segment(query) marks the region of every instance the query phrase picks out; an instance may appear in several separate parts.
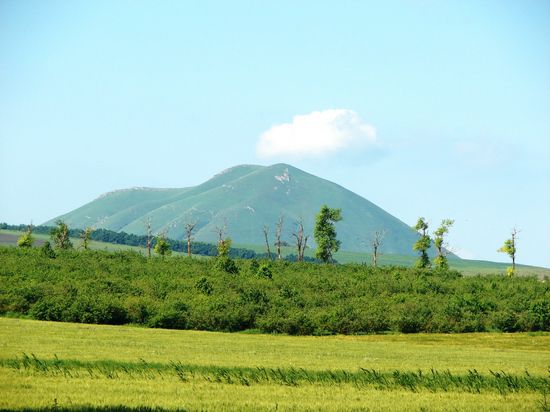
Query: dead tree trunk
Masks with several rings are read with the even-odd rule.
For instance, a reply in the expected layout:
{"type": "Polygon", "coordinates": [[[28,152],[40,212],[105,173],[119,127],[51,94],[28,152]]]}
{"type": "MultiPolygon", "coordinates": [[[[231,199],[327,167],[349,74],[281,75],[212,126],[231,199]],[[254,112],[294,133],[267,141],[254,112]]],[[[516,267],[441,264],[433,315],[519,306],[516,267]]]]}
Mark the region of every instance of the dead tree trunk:
{"type": "Polygon", "coordinates": [[[272,257],[270,249],[268,234],[269,234],[269,227],[266,225],[264,225],[263,230],[263,232],[266,244],[267,252],[269,260],[272,260],[272,257]]]}
{"type": "Polygon", "coordinates": [[[383,239],[385,235],[385,231],[383,230],[378,230],[376,231],[375,231],[373,236],[371,240],[371,244],[373,252],[372,256],[373,266],[377,268],[378,258],[380,254],[380,249],[383,239]]]}
{"type": "Polygon", "coordinates": [[[297,230],[292,235],[296,238],[297,260],[299,262],[303,261],[306,247],[307,247],[308,236],[304,234],[303,220],[301,218],[297,223],[297,230]]]}
{"type": "Polygon", "coordinates": [[[187,243],[187,253],[190,258],[191,256],[191,247],[192,233],[195,228],[196,224],[197,223],[187,223],[185,224],[185,228],[187,243]]]}
{"type": "Polygon", "coordinates": [[[151,256],[152,236],[151,219],[149,218],[144,221],[144,223],[146,230],[146,234],[147,238],[146,239],[146,244],[147,252],[149,259],[151,256]]]}
{"type": "Polygon", "coordinates": [[[280,215],[279,219],[276,226],[276,234],[275,232],[276,243],[275,243],[277,250],[277,259],[280,260],[282,259],[281,250],[281,238],[284,222],[284,215],[280,215]]]}

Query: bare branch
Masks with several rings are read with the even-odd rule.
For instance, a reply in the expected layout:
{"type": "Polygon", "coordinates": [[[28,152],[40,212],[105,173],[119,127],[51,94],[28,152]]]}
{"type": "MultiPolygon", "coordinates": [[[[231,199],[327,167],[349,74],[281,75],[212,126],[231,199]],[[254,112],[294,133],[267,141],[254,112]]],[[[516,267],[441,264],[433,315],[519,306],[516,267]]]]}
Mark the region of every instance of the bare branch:
{"type": "Polygon", "coordinates": [[[269,227],[266,225],[264,225],[263,228],[263,232],[266,244],[268,257],[271,261],[272,259],[271,253],[268,236],[269,234],[269,227]]]}

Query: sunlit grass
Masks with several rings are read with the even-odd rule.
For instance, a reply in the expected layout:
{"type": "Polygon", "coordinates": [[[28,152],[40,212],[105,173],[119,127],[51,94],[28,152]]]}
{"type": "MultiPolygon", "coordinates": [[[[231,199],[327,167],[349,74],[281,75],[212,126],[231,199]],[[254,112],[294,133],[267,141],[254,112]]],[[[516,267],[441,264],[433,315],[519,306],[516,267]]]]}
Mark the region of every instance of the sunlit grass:
{"type": "Polygon", "coordinates": [[[258,385],[248,386],[208,382],[198,379],[183,383],[176,379],[135,379],[124,377],[116,379],[72,378],[41,376],[26,376],[14,371],[2,371],[0,378],[0,408],[33,408],[61,406],[77,409],[83,405],[107,406],[112,405],[124,405],[129,407],[148,406],[168,409],[253,411],[262,410],[285,410],[333,411],[356,410],[396,411],[415,410],[444,411],[450,410],[469,411],[479,410],[526,411],[537,410],[541,396],[535,393],[525,393],[503,396],[496,393],[484,393],[478,394],[455,392],[440,392],[397,390],[390,391],[356,387],[351,385],[330,386],[311,384],[296,387],[280,385],[258,385]]]}
{"type": "Polygon", "coordinates": [[[437,334],[306,337],[161,330],[122,326],[105,326],[47,322],[0,318],[0,409],[17,409],[66,408],[73,411],[85,410],[85,406],[112,407],[123,405],[127,408],[154,407],[160,410],[362,410],[486,410],[515,411],[542,410],[545,388],[549,385],[550,349],[550,334],[469,334],[443,335],[437,334]]]}
{"type": "Polygon", "coordinates": [[[141,358],[151,362],[162,362],[179,361],[190,364],[203,365],[254,367],[292,367],[316,370],[335,369],[355,370],[359,368],[366,368],[388,371],[396,369],[410,371],[436,369],[463,373],[473,368],[483,372],[494,370],[520,374],[527,369],[532,373],[546,374],[550,365],[550,333],[527,334],[482,333],[478,334],[401,334],[354,336],[302,337],[219,333],[213,332],[158,330],[124,326],[104,326],[47,322],[0,318],[0,359],[17,357],[24,353],[32,353],[41,358],[52,358],[55,353],[62,359],[137,361],[141,358]]]}

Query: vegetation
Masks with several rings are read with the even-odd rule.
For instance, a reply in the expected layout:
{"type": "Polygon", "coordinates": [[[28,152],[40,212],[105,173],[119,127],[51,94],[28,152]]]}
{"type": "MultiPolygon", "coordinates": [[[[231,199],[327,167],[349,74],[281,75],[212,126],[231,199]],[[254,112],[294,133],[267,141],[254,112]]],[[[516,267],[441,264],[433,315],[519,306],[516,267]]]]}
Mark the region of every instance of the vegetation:
{"type": "Polygon", "coordinates": [[[86,227],[82,232],[80,236],[81,240],[81,245],[84,250],[88,250],[89,248],[90,240],[92,232],[93,234],[93,229],[89,227],[86,227]]]}
{"type": "Polygon", "coordinates": [[[156,243],[154,249],[154,250],[157,254],[163,258],[166,256],[171,254],[170,244],[169,243],[164,233],[162,233],[157,236],[156,243]]]}
{"type": "Polygon", "coordinates": [[[430,262],[428,252],[431,246],[431,239],[428,232],[428,224],[424,218],[420,217],[417,222],[414,228],[416,231],[420,232],[420,236],[413,246],[413,250],[418,251],[420,255],[415,265],[418,268],[424,269],[430,267],[430,262]]]}
{"type": "Polygon", "coordinates": [[[449,269],[448,261],[444,247],[444,237],[448,232],[450,227],[453,225],[454,221],[450,219],[444,219],[441,223],[440,227],[434,232],[434,244],[437,251],[437,255],[434,260],[435,266],[442,269],[449,269]]]}
{"type": "Polygon", "coordinates": [[[28,248],[32,247],[34,242],[34,239],[32,235],[32,225],[29,225],[26,231],[19,238],[17,242],[18,247],[28,248]]]}
{"type": "Polygon", "coordinates": [[[179,257],[149,259],[137,253],[121,252],[58,250],[55,258],[45,255],[40,249],[0,248],[0,313],[10,313],[35,319],[72,322],[118,324],[132,323],[153,327],[225,331],[256,330],[297,335],[353,334],[392,331],[409,333],[416,332],[550,331],[550,284],[533,278],[490,276],[463,277],[454,271],[411,269],[396,267],[375,268],[356,264],[332,266],[281,261],[217,259],[202,260],[179,257]]]}
{"type": "Polygon", "coordinates": [[[342,220],[341,209],[336,209],[330,208],[326,205],[323,205],[316,217],[316,222],[314,232],[315,243],[317,244],[316,257],[325,263],[333,262],[333,254],[339,250],[341,243],[337,238],[335,223],[342,220]]]}
{"type": "Polygon", "coordinates": [[[381,254],[380,250],[381,250],[382,245],[385,234],[385,230],[376,230],[373,234],[373,235],[370,242],[372,249],[372,265],[375,267],[379,266],[378,265],[378,261],[381,254]]]}
{"type": "Polygon", "coordinates": [[[0,409],[57,410],[131,411],[172,410],[358,410],[362,409],[409,410],[540,410],[550,386],[547,368],[550,358],[550,334],[390,335],[310,337],[296,337],[250,334],[227,334],[187,331],[154,330],[128,327],[90,326],[0,318],[0,338],[4,345],[0,357],[0,409]]]}
{"type": "MultiPolygon", "coordinates": [[[[141,236],[137,235],[103,229],[97,229],[90,232],[88,236],[89,241],[104,242],[114,244],[140,247],[153,249],[156,244],[156,239],[151,235],[145,235],[141,236]]],[[[190,252],[195,255],[210,256],[217,256],[218,252],[216,245],[202,242],[191,242],[189,238],[188,247],[190,252]]],[[[229,251],[229,256],[233,258],[262,258],[266,256],[264,253],[259,253],[249,249],[232,247],[229,251]]],[[[178,240],[165,238],[170,245],[170,249],[174,252],[183,250],[185,246],[183,242],[178,240]]],[[[0,223],[0,229],[4,230],[21,231],[27,230],[25,225],[9,225],[5,223],[0,223]]],[[[74,229],[69,228],[69,236],[72,238],[79,238],[83,240],[86,230],[74,229]]],[[[35,226],[32,233],[43,234],[49,234],[54,228],[47,226],[35,226]]]]}
{"type": "Polygon", "coordinates": [[[505,241],[502,247],[498,249],[498,252],[506,253],[510,257],[512,261],[512,266],[508,273],[511,276],[515,274],[516,267],[515,266],[516,244],[517,234],[518,232],[516,228],[513,228],[511,234],[511,238],[506,240],[505,241]]]}
{"type": "Polygon", "coordinates": [[[62,220],[58,220],[56,223],[56,227],[52,228],[50,234],[52,240],[57,248],[64,250],[69,249],[73,247],[70,237],[68,225],[62,220]]]}

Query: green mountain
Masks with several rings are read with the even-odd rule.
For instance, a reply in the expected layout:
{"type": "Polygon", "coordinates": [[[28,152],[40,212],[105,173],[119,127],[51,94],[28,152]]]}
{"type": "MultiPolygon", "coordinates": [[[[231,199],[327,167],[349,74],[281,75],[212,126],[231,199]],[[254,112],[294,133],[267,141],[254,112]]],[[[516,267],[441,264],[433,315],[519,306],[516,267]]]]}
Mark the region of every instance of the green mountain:
{"type": "Polygon", "coordinates": [[[293,244],[292,232],[296,229],[296,222],[302,217],[306,233],[310,234],[309,246],[314,246],[313,231],[315,216],[323,204],[342,209],[343,220],[337,223],[337,234],[342,243],[342,250],[355,251],[369,250],[369,242],[375,230],[386,230],[381,252],[413,256],[412,246],[418,235],[407,225],[371,202],[336,184],[310,174],[286,164],[278,164],[270,166],[242,165],[225,170],[204,183],[195,187],[178,189],[131,188],[107,193],[95,200],[75,210],[44,223],[51,226],[59,217],[75,228],[95,227],[138,234],[145,234],[145,221],[150,219],[154,233],[166,232],[170,238],[181,239],[184,235],[184,224],[190,222],[196,222],[195,237],[198,241],[215,242],[217,237],[216,228],[226,226],[228,235],[237,244],[261,244],[265,242],[262,229],[266,224],[270,229],[270,242],[274,241],[275,225],[280,215],[284,216],[283,240],[293,244]]]}

